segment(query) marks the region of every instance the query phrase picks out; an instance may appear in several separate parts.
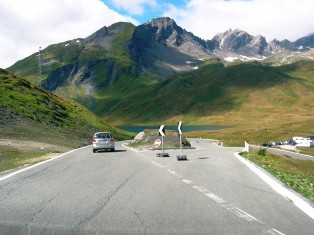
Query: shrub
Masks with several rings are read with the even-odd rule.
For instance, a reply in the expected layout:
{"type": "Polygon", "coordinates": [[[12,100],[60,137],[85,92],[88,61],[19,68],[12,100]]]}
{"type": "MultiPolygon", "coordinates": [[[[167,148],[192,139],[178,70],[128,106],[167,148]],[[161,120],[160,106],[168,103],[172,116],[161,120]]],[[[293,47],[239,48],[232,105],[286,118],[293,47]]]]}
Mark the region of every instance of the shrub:
{"type": "Polygon", "coordinates": [[[260,148],[258,152],[258,155],[263,156],[265,156],[267,151],[267,149],[265,148],[260,148]]]}

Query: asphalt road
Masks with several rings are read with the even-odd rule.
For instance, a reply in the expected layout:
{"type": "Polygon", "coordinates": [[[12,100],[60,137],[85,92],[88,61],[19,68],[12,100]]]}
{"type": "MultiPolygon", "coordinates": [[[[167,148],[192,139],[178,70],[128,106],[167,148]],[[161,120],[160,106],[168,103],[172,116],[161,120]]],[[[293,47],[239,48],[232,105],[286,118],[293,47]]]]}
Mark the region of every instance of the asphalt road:
{"type": "Polygon", "coordinates": [[[167,150],[170,158],[156,158],[156,151],[147,151],[136,152],[122,146],[122,142],[116,142],[116,152],[105,152],[93,154],[91,146],[80,149],[7,178],[0,177],[0,234],[187,234],[314,234],[314,220],[296,207],[288,200],[278,194],[234,156],[234,152],[242,149],[220,147],[205,140],[191,141],[196,149],[184,150],[189,161],[177,161],[176,156],[180,150],[167,150]]]}
{"type": "Polygon", "coordinates": [[[269,152],[275,154],[283,155],[296,159],[303,160],[307,160],[314,161],[314,157],[312,156],[302,154],[293,152],[291,151],[286,150],[277,148],[264,147],[262,146],[250,145],[250,148],[255,148],[253,149],[257,150],[261,148],[266,148],[268,153],[269,152]]]}

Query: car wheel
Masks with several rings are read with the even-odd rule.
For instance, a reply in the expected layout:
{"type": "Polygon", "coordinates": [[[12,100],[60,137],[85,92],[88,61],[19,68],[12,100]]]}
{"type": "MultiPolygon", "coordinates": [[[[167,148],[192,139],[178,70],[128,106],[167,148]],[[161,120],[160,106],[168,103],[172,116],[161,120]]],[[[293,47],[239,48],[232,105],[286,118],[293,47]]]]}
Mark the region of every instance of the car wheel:
{"type": "Polygon", "coordinates": [[[113,152],[116,150],[114,148],[110,150],[113,152]]]}
{"type": "Polygon", "coordinates": [[[93,149],[93,153],[97,152],[95,151],[97,150],[93,149]]]}

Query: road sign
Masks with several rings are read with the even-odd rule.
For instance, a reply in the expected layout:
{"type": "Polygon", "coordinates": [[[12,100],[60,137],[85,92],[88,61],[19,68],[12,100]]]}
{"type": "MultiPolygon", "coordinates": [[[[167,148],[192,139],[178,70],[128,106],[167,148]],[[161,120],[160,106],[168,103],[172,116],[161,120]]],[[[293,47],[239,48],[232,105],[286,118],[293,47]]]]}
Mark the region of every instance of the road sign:
{"type": "Polygon", "coordinates": [[[181,154],[179,155],[177,155],[177,159],[178,161],[183,160],[187,160],[187,159],[186,155],[183,155],[182,150],[182,121],[178,122],[178,131],[179,135],[180,139],[179,137],[180,145],[180,150],[181,154]]]}
{"type": "Polygon", "coordinates": [[[154,145],[155,147],[159,147],[161,143],[161,141],[162,140],[159,139],[155,140],[154,145]]]}
{"type": "Polygon", "coordinates": [[[181,136],[182,134],[182,121],[178,122],[178,131],[181,136]]]}
{"type": "Polygon", "coordinates": [[[159,136],[165,136],[165,129],[164,125],[161,125],[159,128],[159,136]]]}

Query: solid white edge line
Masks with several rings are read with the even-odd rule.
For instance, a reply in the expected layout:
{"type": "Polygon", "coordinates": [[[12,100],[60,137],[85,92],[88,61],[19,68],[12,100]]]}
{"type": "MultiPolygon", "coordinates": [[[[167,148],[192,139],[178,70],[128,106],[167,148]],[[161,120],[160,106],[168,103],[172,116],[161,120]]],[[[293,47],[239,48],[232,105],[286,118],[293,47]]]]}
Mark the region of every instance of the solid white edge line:
{"type": "Polygon", "coordinates": [[[314,208],[308,203],[296,195],[294,194],[267,175],[259,169],[252,163],[245,159],[237,153],[233,154],[243,163],[249,168],[263,180],[277,192],[283,196],[287,198],[293,202],[295,206],[296,206],[314,220],[314,208]]]}
{"type": "Polygon", "coordinates": [[[137,150],[133,148],[126,146],[126,143],[123,143],[122,145],[123,147],[131,150],[137,153],[145,151],[146,150],[137,150]]]}
{"type": "Polygon", "coordinates": [[[20,170],[18,170],[2,177],[1,176],[0,181],[4,180],[18,174],[31,169],[46,163],[57,159],[62,157],[77,150],[83,149],[92,146],[90,145],[86,146],[80,148],[74,149],[68,152],[62,154],[53,158],[46,160],[30,166],[24,168],[20,170]]]}

